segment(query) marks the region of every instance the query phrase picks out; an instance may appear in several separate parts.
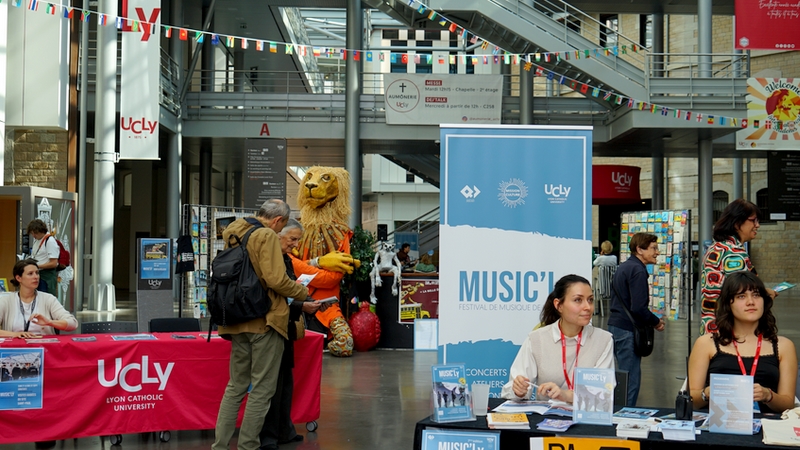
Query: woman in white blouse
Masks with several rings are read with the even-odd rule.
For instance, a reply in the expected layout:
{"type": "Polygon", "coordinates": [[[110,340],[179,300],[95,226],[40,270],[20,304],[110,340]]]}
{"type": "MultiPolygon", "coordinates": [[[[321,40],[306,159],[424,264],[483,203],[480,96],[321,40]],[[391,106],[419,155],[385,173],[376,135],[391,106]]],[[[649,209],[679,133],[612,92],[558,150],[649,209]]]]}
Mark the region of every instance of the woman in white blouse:
{"type": "Polygon", "coordinates": [[[560,279],[547,299],[541,313],[541,327],[531,331],[522,345],[511,367],[509,380],[503,387],[501,394],[502,398],[522,400],[532,396],[532,385],[538,385],[537,399],[555,399],[569,403],[573,402],[574,372],[575,367],[594,368],[614,368],[613,339],[610,332],[592,327],[591,322],[594,311],[594,300],[591,285],[585,278],[577,275],[567,275],[560,279]]]}
{"type": "Polygon", "coordinates": [[[46,335],[55,334],[55,330],[71,331],[77,329],[78,323],[74,316],[64,309],[56,297],[48,293],[37,291],[39,283],[39,269],[35,260],[27,259],[16,263],[13,269],[13,278],[11,282],[18,290],[0,295],[0,337],[8,337],[27,338],[39,335],[46,335]]]}

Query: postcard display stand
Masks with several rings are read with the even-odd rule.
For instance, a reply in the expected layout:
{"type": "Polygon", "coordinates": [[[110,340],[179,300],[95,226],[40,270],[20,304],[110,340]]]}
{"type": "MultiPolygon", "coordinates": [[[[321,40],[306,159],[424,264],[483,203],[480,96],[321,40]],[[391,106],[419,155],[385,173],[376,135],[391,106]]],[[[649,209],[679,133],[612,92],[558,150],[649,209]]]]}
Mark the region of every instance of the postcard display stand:
{"type": "Polygon", "coordinates": [[[191,235],[194,258],[194,271],[184,273],[181,285],[181,297],[183,301],[183,309],[192,311],[194,318],[204,318],[208,316],[207,301],[207,285],[210,274],[211,262],[218,252],[224,249],[225,244],[222,238],[222,233],[225,227],[236,219],[253,216],[257,213],[256,209],[222,207],[199,205],[184,205],[183,210],[181,235],[191,235]]]}
{"type": "Polygon", "coordinates": [[[650,309],[653,313],[673,320],[689,317],[687,305],[690,298],[691,278],[691,255],[690,251],[691,227],[691,210],[678,210],[676,211],[657,211],[629,212],[621,214],[620,264],[630,258],[629,242],[634,233],[641,232],[653,234],[658,238],[659,254],[657,264],[647,265],[650,289],[650,309]]]}

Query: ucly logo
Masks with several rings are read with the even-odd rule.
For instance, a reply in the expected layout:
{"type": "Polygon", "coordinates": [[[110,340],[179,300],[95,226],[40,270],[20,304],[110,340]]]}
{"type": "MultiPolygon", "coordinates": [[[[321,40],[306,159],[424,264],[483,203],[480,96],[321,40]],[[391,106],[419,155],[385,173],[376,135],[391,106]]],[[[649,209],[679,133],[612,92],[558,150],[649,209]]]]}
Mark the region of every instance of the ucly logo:
{"type": "Polygon", "coordinates": [[[114,374],[111,379],[106,379],[105,360],[98,360],[98,380],[101,386],[106,387],[112,387],[118,384],[124,390],[128,392],[137,392],[141,390],[143,384],[158,384],[158,390],[162,391],[165,389],[172,370],[174,366],[174,362],[167,363],[166,368],[162,367],[161,363],[153,363],[153,367],[156,377],[150,377],[150,366],[148,363],[148,356],[142,356],[141,363],[132,363],[122,366],[122,358],[116,358],[114,374]],[[128,372],[138,372],[137,376],[128,372]]]}
{"type": "Polygon", "coordinates": [[[568,197],[569,193],[570,193],[571,187],[566,187],[560,184],[561,185],[556,186],[552,184],[544,184],[544,191],[546,195],[557,198],[562,197],[568,197]]]}
{"type": "Polygon", "coordinates": [[[141,134],[144,132],[149,132],[149,134],[153,134],[157,126],[158,121],[149,121],[144,118],[134,120],[132,117],[121,117],[120,122],[120,126],[122,130],[130,131],[135,134],[141,134]],[[127,125],[125,124],[127,119],[127,125]]]}
{"type": "MultiPolygon", "coordinates": [[[[161,8],[153,8],[149,18],[147,17],[143,8],[141,7],[134,7],[139,20],[139,27],[142,31],[142,41],[148,41],[154,28],[161,10],[161,8]]],[[[120,17],[124,19],[128,19],[128,5],[131,0],[122,0],[122,7],[120,13],[120,17]]],[[[123,20],[121,31],[126,32],[133,32],[132,20],[123,20]]]]}
{"type": "Polygon", "coordinates": [[[612,181],[613,183],[623,187],[627,186],[631,186],[633,177],[632,175],[618,172],[612,172],[612,181]]]}

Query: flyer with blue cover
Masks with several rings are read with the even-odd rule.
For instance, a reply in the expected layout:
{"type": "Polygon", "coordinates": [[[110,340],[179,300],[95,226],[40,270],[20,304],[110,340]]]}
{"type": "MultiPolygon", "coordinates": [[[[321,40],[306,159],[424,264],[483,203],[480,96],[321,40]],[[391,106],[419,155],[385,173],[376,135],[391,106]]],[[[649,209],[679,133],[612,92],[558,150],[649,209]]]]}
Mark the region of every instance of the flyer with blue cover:
{"type": "Polygon", "coordinates": [[[1,348],[0,353],[0,410],[42,409],[43,405],[44,348],[1,348]]]}
{"type": "Polygon", "coordinates": [[[753,435],[753,376],[716,374],[711,373],[710,378],[710,398],[708,423],[710,432],[747,435],[753,435]]]}
{"type": "Polygon", "coordinates": [[[499,450],[499,432],[470,432],[439,430],[427,430],[423,430],[422,445],[422,450],[457,449],[464,449],[499,450]]]}
{"type": "Polygon", "coordinates": [[[431,420],[438,422],[448,422],[476,420],[473,411],[471,394],[466,382],[466,370],[464,364],[432,365],[432,380],[433,389],[432,393],[433,413],[431,420]]]}
{"type": "Polygon", "coordinates": [[[574,373],[573,422],[578,423],[605,425],[612,425],[614,401],[614,390],[616,383],[614,369],[586,368],[575,368],[574,373]]]}

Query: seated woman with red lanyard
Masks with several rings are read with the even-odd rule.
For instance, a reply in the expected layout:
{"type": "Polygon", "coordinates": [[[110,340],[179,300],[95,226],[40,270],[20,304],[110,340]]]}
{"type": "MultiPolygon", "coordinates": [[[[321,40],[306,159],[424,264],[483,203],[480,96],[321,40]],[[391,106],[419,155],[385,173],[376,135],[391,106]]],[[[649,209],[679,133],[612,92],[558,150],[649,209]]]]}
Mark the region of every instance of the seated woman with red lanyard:
{"type": "Polygon", "coordinates": [[[574,371],[575,367],[592,368],[614,368],[613,337],[608,331],[594,328],[591,324],[594,308],[593,292],[589,281],[579,275],[566,275],[555,284],[554,290],[548,297],[542,309],[540,326],[530,332],[520,349],[511,367],[509,380],[502,388],[501,397],[518,400],[530,398],[533,394],[533,386],[538,384],[536,395],[537,399],[553,399],[573,403],[574,371]]]}
{"type": "Polygon", "coordinates": [[[759,403],[760,412],[780,412],[794,407],[795,389],[798,371],[797,358],[793,342],[785,337],[777,335],[776,321],[771,311],[773,301],[761,280],[749,270],[726,275],[715,309],[717,329],[715,333],[703,335],[696,340],[689,361],[689,383],[695,409],[708,406],[710,391],[710,373],[754,376],[753,401],[759,403]]]}

